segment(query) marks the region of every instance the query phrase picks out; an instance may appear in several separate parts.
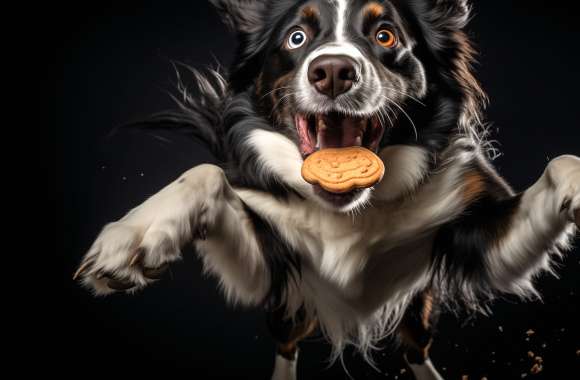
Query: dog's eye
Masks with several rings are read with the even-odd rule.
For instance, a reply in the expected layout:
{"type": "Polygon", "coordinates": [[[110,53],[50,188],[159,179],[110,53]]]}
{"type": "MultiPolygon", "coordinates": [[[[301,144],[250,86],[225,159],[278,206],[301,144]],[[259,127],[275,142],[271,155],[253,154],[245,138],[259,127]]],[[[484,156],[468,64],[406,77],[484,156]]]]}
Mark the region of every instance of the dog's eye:
{"type": "Polygon", "coordinates": [[[390,48],[394,47],[397,43],[397,38],[394,33],[390,30],[386,29],[382,29],[377,32],[376,37],[375,37],[377,42],[382,46],[386,48],[390,48]]]}
{"type": "Polygon", "coordinates": [[[297,31],[292,32],[289,37],[287,43],[288,48],[292,50],[300,47],[304,45],[307,39],[306,33],[304,31],[300,30],[295,30],[297,31]]]}

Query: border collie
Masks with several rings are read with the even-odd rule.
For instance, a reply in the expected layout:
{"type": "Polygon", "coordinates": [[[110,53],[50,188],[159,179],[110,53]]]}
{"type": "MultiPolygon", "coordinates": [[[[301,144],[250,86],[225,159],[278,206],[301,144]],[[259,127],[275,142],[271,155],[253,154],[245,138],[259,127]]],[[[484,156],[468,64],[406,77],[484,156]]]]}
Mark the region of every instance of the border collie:
{"type": "Polygon", "coordinates": [[[346,345],[354,345],[367,358],[378,340],[397,335],[406,351],[405,357],[418,380],[442,379],[428,357],[438,306],[457,303],[476,311],[497,294],[510,293],[526,298],[536,295],[532,280],[539,272],[551,269],[551,258],[568,248],[580,222],[580,158],[565,155],[550,162],[536,184],[517,195],[493,169],[481,113],[487,98],[472,73],[474,50],[463,30],[470,16],[467,0],[212,0],[228,26],[238,35],[239,49],[227,75],[191,70],[198,88],[191,94],[181,85],[177,111],[159,113],[139,126],[185,130],[208,146],[222,164],[196,166],[119,220],[104,227],[74,275],[99,296],[117,291],[134,292],[156,281],[169,264],[179,260],[183,246],[194,245],[207,270],[216,276],[228,302],[266,308],[269,327],[278,346],[273,379],[295,379],[298,342],[319,328],[333,345],[333,358],[338,358],[346,345]],[[385,178],[373,188],[337,195],[305,182],[300,173],[304,159],[318,149],[361,146],[377,153],[386,166],[385,178]]]}

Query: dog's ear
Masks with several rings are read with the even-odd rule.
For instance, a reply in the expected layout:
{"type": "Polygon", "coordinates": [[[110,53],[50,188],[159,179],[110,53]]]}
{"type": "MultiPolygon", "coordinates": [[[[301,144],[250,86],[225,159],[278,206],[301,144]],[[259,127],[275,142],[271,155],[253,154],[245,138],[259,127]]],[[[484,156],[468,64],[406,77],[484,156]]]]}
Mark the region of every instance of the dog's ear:
{"type": "Polygon", "coordinates": [[[432,11],[431,16],[435,19],[431,20],[439,23],[440,26],[450,29],[463,29],[469,21],[471,12],[471,7],[468,0],[428,0],[432,11]]]}
{"type": "Polygon", "coordinates": [[[266,7],[265,0],[209,0],[216,8],[225,24],[232,30],[238,33],[249,34],[259,31],[263,21],[263,14],[266,7]]]}
{"type": "Polygon", "coordinates": [[[460,91],[463,98],[464,119],[469,121],[464,123],[481,122],[481,111],[486,104],[487,98],[479,83],[473,75],[473,64],[475,60],[476,52],[465,30],[471,16],[471,7],[468,0],[394,0],[400,1],[411,8],[420,30],[421,35],[439,67],[437,72],[445,74],[441,76],[449,87],[460,91]]]}

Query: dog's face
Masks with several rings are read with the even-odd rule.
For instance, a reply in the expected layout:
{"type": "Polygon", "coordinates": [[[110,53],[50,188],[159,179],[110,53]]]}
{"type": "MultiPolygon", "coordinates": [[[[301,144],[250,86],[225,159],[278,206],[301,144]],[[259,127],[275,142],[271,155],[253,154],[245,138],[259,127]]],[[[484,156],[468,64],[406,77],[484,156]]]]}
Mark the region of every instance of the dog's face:
{"type": "MultiPolygon", "coordinates": [[[[241,35],[242,48],[232,74],[239,91],[251,91],[257,112],[269,121],[276,133],[282,134],[294,143],[303,160],[318,149],[361,146],[376,152],[394,143],[408,143],[414,137],[416,145],[429,145],[429,126],[425,124],[416,125],[413,119],[424,119],[425,115],[412,114],[412,104],[427,107],[423,102],[427,96],[429,86],[435,86],[435,81],[429,82],[427,66],[433,56],[419,53],[425,50],[423,33],[425,29],[417,18],[411,17],[413,10],[429,13],[430,7],[401,5],[402,1],[346,0],[274,1],[243,1],[223,0],[218,2],[241,35]],[[403,130],[393,133],[389,131],[396,128],[403,130]]],[[[371,189],[353,191],[346,194],[333,194],[313,185],[313,196],[324,205],[343,211],[347,211],[367,201],[371,189]]],[[[465,7],[463,1],[425,0],[420,2],[435,8],[437,3],[447,3],[465,7]]],[[[283,179],[293,173],[277,173],[283,179]]]]}

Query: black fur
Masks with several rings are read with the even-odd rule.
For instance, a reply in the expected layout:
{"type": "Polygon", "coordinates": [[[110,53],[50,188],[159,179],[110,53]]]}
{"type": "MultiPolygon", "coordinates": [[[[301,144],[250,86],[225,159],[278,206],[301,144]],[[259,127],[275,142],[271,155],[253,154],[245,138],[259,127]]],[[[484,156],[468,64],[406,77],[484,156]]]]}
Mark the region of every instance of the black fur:
{"type": "Polygon", "coordinates": [[[483,165],[479,166],[475,162],[472,170],[481,176],[484,188],[479,197],[464,210],[462,216],[443,226],[438,230],[433,249],[433,286],[447,292],[446,297],[448,301],[458,300],[467,306],[476,306],[480,298],[489,298],[494,292],[494,288],[488,262],[486,260],[487,255],[502,238],[509,228],[513,217],[520,204],[521,196],[515,196],[509,186],[486,169],[483,165]],[[471,288],[471,292],[464,291],[471,288]]]}
{"type": "Polygon", "coordinates": [[[427,358],[429,348],[432,342],[435,331],[435,327],[439,318],[440,311],[438,305],[439,303],[434,289],[428,289],[417,294],[407,308],[399,329],[408,364],[423,364],[427,358]]]}
{"type": "Polygon", "coordinates": [[[139,120],[124,125],[120,128],[139,129],[152,132],[162,130],[177,132],[203,143],[222,164],[228,161],[227,151],[225,145],[225,134],[223,129],[222,112],[224,101],[228,98],[227,85],[224,79],[218,72],[208,71],[204,73],[185,64],[174,63],[178,81],[177,85],[178,95],[170,95],[179,108],[156,113],[143,120],[139,120]],[[194,80],[185,84],[181,78],[180,69],[185,69],[187,73],[191,74],[194,80]]]}
{"type": "Polygon", "coordinates": [[[254,231],[269,269],[270,279],[270,289],[263,301],[264,306],[268,309],[276,310],[281,308],[284,309],[286,290],[290,281],[296,281],[301,274],[301,264],[299,256],[292,248],[285,244],[277,229],[254,212],[249,207],[245,207],[245,211],[252,223],[254,231]]]}

